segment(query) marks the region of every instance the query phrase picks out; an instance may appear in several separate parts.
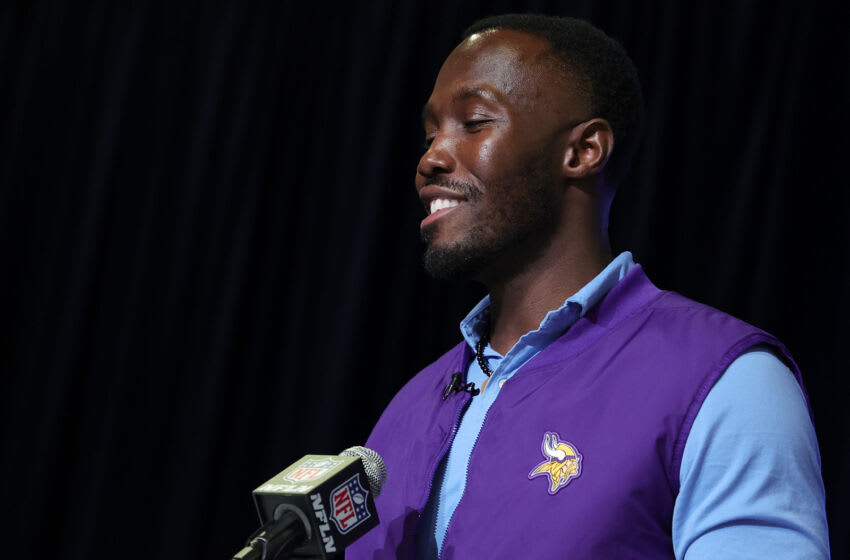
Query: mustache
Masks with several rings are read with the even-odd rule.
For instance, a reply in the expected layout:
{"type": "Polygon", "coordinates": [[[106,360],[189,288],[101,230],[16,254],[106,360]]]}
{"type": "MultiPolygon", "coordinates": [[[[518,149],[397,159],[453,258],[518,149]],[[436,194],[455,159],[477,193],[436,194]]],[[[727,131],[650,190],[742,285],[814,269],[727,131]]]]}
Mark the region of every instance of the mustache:
{"type": "Polygon", "coordinates": [[[448,189],[462,196],[470,201],[474,201],[481,197],[482,193],[481,189],[471,183],[453,180],[441,176],[438,176],[427,179],[423,186],[427,186],[432,185],[448,189]]]}

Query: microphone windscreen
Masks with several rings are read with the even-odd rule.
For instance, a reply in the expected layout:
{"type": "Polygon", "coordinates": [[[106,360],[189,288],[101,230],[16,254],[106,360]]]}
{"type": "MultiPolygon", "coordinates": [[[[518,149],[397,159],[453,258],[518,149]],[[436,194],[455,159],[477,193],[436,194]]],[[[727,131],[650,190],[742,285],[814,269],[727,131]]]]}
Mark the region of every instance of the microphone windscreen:
{"type": "Polygon", "coordinates": [[[362,446],[354,446],[348,448],[339,454],[342,456],[355,456],[361,459],[369,485],[374,497],[378,497],[386,481],[387,474],[385,462],[376,451],[362,446]]]}

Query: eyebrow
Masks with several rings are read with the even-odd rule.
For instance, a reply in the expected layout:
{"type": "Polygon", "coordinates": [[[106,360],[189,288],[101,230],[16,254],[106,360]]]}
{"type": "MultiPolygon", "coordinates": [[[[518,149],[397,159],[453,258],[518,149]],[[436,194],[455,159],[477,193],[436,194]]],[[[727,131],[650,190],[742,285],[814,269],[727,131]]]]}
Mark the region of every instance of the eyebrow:
{"type": "MultiPolygon", "coordinates": [[[[486,88],[473,86],[465,86],[452,94],[451,101],[453,103],[471,98],[480,98],[489,101],[497,102],[497,96],[490,90],[486,88]]],[[[429,117],[433,116],[433,112],[427,102],[422,109],[422,120],[425,121],[429,117]]]]}

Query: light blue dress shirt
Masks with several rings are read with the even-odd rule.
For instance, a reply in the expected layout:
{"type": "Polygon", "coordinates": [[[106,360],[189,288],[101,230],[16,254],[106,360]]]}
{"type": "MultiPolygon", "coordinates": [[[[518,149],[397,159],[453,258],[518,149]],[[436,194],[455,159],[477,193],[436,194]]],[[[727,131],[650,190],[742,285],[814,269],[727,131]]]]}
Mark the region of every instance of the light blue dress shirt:
{"type": "MultiPolygon", "coordinates": [[[[755,348],[735,360],[707,396],[695,420],[684,449],[680,474],[680,490],[674,509],[672,536],[676,558],[690,560],[725,558],[781,558],[820,559],[829,557],[823,486],[817,442],[803,394],[791,371],[767,349],[755,348]]],[[[469,459],[487,412],[503,386],[527,362],[558,337],[590,309],[634,266],[632,255],[627,251],[617,256],[598,276],[544,318],[538,329],[522,336],[503,358],[488,344],[483,353],[493,374],[484,391],[472,399],[461,420],[449,452],[439,466],[418,536],[417,550],[421,559],[437,559],[449,522],[464,492],[469,459]]],[[[489,320],[489,296],[484,298],[461,323],[461,332],[473,351],[489,320]]],[[[466,379],[480,388],[487,378],[474,359],[466,379]]]]}

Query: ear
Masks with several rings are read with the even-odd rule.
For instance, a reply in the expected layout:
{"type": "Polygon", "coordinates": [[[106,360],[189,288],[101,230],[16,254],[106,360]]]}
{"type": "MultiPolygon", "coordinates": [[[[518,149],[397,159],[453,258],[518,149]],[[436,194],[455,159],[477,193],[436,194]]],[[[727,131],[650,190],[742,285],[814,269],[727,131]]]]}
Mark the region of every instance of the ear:
{"type": "Polygon", "coordinates": [[[572,179],[577,179],[596,175],[602,171],[614,147],[614,134],[610,125],[605,119],[595,118],[574,126],[568,133],[567,143],[562,167],[565,176],[572,179]]]}

